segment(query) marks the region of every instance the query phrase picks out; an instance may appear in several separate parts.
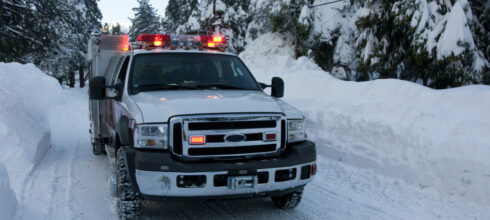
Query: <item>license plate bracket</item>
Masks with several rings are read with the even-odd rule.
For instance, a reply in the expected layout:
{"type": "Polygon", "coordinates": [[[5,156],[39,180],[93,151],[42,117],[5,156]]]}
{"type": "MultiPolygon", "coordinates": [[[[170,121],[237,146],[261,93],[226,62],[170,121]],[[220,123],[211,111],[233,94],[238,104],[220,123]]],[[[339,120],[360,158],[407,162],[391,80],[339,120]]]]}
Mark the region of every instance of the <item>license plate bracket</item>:
{"type": "Polygon", "coordinates": [[[258,183],[258,176],[229,176],[228,179],[228,188],[233,190],[237,189],[248,188],[255,188],[255,187],[258,183]]]}

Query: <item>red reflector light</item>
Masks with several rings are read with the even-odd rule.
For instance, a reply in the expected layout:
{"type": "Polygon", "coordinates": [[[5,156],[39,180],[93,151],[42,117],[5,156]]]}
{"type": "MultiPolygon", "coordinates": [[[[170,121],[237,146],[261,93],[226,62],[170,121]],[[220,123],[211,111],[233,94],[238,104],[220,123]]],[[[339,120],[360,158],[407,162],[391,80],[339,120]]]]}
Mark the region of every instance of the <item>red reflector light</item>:
{"type": "Polygon", "coordinates": [[[312,176],[316,175],[317,169],[317,165],[316,164],[312,164],[311,169],[311,174],[312,176]]]}
{"type": "Polygon", "coordinates": [[[265,137],[266,135],[265,140],[267,141],[271,141],[276,140],[276,134],[274,133],[270,133],[272,134],[266,134],[265,137]]]}
{"type": "Polygon", "coordinates": [[[191,136],[190,139],[190,144],[193,145],[201,145],[205,144],[205,136],[191,136]]]}

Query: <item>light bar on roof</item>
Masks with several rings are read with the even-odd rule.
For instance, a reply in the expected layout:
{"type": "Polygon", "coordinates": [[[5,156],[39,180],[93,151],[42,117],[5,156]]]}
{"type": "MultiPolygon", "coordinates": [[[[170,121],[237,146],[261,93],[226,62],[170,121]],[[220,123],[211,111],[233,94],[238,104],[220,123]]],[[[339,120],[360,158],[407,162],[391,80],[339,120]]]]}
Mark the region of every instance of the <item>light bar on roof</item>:
{"type": "Polygon", "coordinates": [[[182,48],[188,49],[193,48],[203,50],[204,48],[217,50],[224,51],[228,46],[226,38],[220,35],[215,35],[211,36],[205,35],[174,35],[152,34],[144,34],[138,36],[135,43],[137,48],[142,49],[164,48],[170,46],[171,49],[182,48]]]}
{"type": "Polygon", "coordinates": [[[135,45],[141,49],[150,49],[156,47],[163,47],[168,46],[170,41],[170,37],[169,35],[157,34],[142,34],[137,37],[135,45]]]}

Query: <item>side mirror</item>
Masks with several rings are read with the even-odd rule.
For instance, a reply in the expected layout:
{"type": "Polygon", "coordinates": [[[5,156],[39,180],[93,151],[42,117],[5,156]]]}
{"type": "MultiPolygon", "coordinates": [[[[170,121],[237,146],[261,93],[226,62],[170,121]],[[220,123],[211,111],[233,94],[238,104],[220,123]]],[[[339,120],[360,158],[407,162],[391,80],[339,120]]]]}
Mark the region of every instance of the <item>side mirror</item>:
{"type": "Polygon", "coordinates": [[[272,79],[271,92],[271,96],[278,98],[280,98],[284,96],[284,81],[279,77],[273,77],[272,79]]]}
{"type": "Polygon", "coordinates": [[[89,85],[89,96],[91,100],[104,100],[106,97],[105,90],[106,86],[105,82],[106,83],[105,77],[95,77],[91,79],[89,85]]]}
{"type": "Polygon", "coordinates": [[[259,84],[262,90],[266,89],[267,87],[271,87],[267,85],[267,84],[259,82],[259,84]]]}

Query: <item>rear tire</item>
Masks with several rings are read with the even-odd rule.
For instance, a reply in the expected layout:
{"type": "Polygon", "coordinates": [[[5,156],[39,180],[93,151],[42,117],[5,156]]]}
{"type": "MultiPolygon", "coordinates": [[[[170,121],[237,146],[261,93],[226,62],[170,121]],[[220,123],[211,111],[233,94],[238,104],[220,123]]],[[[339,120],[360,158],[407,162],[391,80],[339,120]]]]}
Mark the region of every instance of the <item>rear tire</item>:
{"type": "Polygon", "coordinates": [[[278,208],[284,210],[288,210],[293,209],[298,206],[301,201],[303,192],[302,190],[294,192],[291,193],[276,197],[271,197],[272,200],[278,208]]]}
{"type": "Polygon", "coordinates": [[[126,168],[126,164],[124,158],[119,157],[121,149],[117,152],[116,177],[116,188],[117,206],[117,210],[119,215],[121,219],[138,219],[142,213],[141,204],[142,200],[140,194],[134,191],[129,180],[129,175],[126,168]]]}

